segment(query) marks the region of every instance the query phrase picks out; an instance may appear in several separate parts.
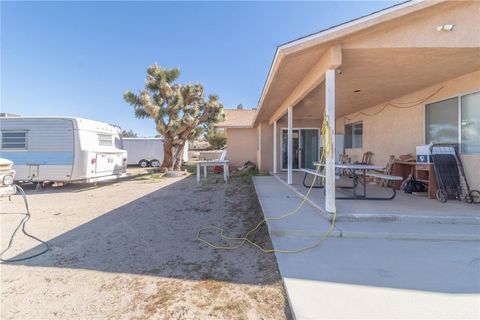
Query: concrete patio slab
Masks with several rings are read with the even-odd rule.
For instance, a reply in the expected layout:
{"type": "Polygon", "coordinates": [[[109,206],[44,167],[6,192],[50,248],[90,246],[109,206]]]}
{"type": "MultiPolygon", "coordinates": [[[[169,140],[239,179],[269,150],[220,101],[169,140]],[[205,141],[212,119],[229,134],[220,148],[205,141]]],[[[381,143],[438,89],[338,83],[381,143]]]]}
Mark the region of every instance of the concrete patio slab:
{"type": "MultiPolygon", "coordinates": [[[[480,224],[480,204],[469,204],[455,200],[450,200],[446,203],[441,203],[434,199],[429,199],[425,197],[416,196],[397,191],[396,199],[385,201],[359,200],[336,200],[337,212],[337,221],[394,221],[410,223],[444,223],[451,224],[455,223],[476,224],[480,224]]],[[[293,184],[287,186],[299,196],[302,196],[309,190],[302,185],[303,173],[299,172],[294,172],[293,177],[293,184]]],[[[324,189],[313,189],[309,200],[314,207],[326,214],[324,210],[324,189]]],[[[384,188],[380,188],[375,185],[368,184],[367,188],[369,195],[383,196],[387,195],[391,190],[384,188]]],[[[286,185],[286,173],[281,172],[275,175],[278,181],[286,185]]],[[[352,183],[347,178],[342,178],[341,181],[337,181],[337,185],[348,185],[352,183]]],[[[348,195],[350,191],[337,189],[337,193],[348,195]]],[[[358,192],[363,191],[358,186],[358,192]]]]}
{"type": "MultiPolygon", "coordinates": [[[[271,236],[288,236],[321,237],[330,227],[330,222],[321,215],[318,211],[306,203],[294,214],[279,220],[272,220],[268,221],[268,225],[271,236]]],[[[279,184],[277,180],[270,176],[258,176],[253,178],[255,187],[263,211],[266,218],[277,218],[290,213],[296,209],[301,204],[302,200],[295,195],[287,188],[283,185],[279,184]]],[[[340,236],[340,231],[334,228],[329,235],[330,237],[340,236]]]]}
{"type": "MultiPolygon", "coordinates": [[[[476,241],[447,241],[443,239],[468,240],[478,240],[479,225],[382,222],[338,222],[335,226],[335,235],[318,242],[319,237],[313,238],[320,230],[327,230],[329,224],[310,205],[305,205],[298,215],[274,223],[268,222],[274,249],[292,249],[305,247],[317,243],[317,247],[297,253],[276,253],[277,261],[286,289],[292,311],[296,319],[469,319],[477,319],[480,315],[480,244],[476,241]],[[398,237],[404,239],[425,239],[421,240],[393,240],[398,237]],[[300,234],[297,230],[306,231],[300,234]],[[431,238],[437,241],[426,240],[431,238]]],[[[254,177],[254,183],[265,216],[276,216],[281,212],[293,209],[300,201],[288,186],[278,183],[277,177],[254,177]]]]}
{"type": "Polygon", "coordinates": [[[352,222],[347,222],[341,221],[336,223],[336,227],[341,230],[341,236],[345,238],[372,238],[395,239],[440,240],[469,241],[480,241],[480,224],[475,224],[471,225],[465,224],[442,224],[410,223],[388,222],[362,222],[358,221],[352,222]]]}
{"type": "MultiPolygon", "coordinates": [[[[384,217],[372,219],[341,219],[341,215],[337,215],[334,232],[329,236],[352,238],[381,238],[385,239],[428,240],[475,241],[480,241],[480,224],[474,223],[470,224],[453,221],[449,224],[444,220],[438,222],[435,217],[429,217],[429,223],[425,220],[410,219],[390,220],[384,217]]],[[[288,236],[315,237],[322,236],[329,226],[328,220],[323,216],[319,210],[311,205],[311,201],[307,201],[301,211],[294,216],[277,221],[269,221],[268,225],[272,236],[288,236]]],[[[254,181],[259,199],[266,216],[279,216],[296,208],[301,202],[304,196],[293,190],[291,186],[279,183],[277,178],[271,177],[255,177],[254,181]]],[[[351,207],[357,206],[357,202],[362,203],[366,201],[348,201],[351,207]]],[[[308,199],[315,197],[312,193],[308,199]]]]}
{"type": "MultiPolygon", "coordinates": [[[[328,238],[320,247],[296,254],[277,254],[277,260],[281,274],[284,280],[290,303],[296,319],[430,319],[434,318],[455,319],[479,318],[480,312],[480,249],[477,243],[471,242],[383,240],[379,239],[358,239],[328,238]]],[[[288,245],[292,239],[282,238],[272,239],[275,246],[282,247],[288,245]]]]}

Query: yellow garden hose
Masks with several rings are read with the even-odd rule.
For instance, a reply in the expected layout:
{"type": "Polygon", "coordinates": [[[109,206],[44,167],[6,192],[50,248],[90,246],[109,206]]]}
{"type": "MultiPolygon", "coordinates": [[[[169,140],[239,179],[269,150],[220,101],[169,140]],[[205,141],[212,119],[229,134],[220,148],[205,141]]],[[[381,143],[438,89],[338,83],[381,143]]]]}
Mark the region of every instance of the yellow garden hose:
{"type": "MultiPolygon", "coordinates": [[[[336,210],[334,211],[331,224],[327,231],[325,231],[319,240],[310,245],[296,249],[291,250],[275,249],[266,249],[247,238],[263,224],[268,221],[280,220],[297,214],[306,202],[315,183],[318,176],[317,175],[322,166],[318,166],[311,185],[307,192],[298,206],[293,210],[276,217],[267,217],[260,221],[254,228],[250,230],[242,237],[229,237],[224,234],[225,230],[226,229],[213,226],[204,227],[197,231],[197,239],[211,247],[216,249],[233,250],[242,247],[245,243],[249,243],[263,252],[268,253],[296,253],[308,250],[319,246],[328,236],[334,228],[336,217],[336,210]],[[239,243],[231,246],[225,246],[217,245],[201,237],[201,233],[206,230],[213,230],[217,231],[220,238],[227,241],[239,241],[239,243]]],[[[325,114],[324,113],[322,127],[322,139],[323,147],[320,162],[324,163],[327,156],[333,155],[333,138],[331,132],[331,127],[325,114]]],[[[322,182],[325,186],[325,178],[322,177],[322,182]]],[[[333,180],[329,182],[333,184],[333,180]]]]}

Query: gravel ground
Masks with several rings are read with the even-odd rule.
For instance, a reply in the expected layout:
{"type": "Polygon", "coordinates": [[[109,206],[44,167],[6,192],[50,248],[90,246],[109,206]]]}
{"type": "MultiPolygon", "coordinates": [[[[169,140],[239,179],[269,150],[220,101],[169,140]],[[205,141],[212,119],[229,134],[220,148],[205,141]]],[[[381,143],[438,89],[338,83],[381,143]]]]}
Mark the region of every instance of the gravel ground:
{"type": "MultiPolygon", "coordinates": [[[[28,261],[1,265],[1,319],[254,319],[284,319],[290,316],[274,255],[263,253],[247,245],[235,250],[215,250],[196,240],[196,233],[203,226],[215,225],[228,228],[227,235],[242,235],[261,219],[261,211],[249,176],[232,178],[226,187],[220,177],[211,176],[198,187],[194,177],[163,178],[158,175],[146,175],[119,182],[97,186],[73,185],[55,189],[48,188],[41,192],[28,191],[32,215],[27,230],[51,244],[51,252],[28,261]]],[[[14,196],[11,202],[1,198],[1,248],[5,248],[11,233],[22,217],[23,205],[19,196],[14,196]]],[[[20,235],[8,257],[36,252],[41,248],[33,241],[20,235]]],[[[255,236],[256,241],[267,247],[272,245],[264,227],[255,236]]],[[[212,232],[206,232],[205,237],[222,244],[212,232]]]]}

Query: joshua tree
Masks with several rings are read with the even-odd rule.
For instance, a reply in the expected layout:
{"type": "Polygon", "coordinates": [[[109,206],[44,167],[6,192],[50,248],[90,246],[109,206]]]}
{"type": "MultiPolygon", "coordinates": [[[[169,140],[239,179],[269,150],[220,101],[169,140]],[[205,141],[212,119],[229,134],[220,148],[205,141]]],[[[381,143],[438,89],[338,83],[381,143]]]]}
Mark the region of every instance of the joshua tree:
{"type": "Polygon", "coordinates": [[[137,134],[132,130],[126,131],[127,130],[122,130],[122,134],[121,132],[122,137],[127,138],[137,138],[137,134]]]}
{"type": "Polygon", "coordinates": [[[154,64],[147,69],[147,75],[145,83],[145,89],[136,94],[130,91],[125,92],[124,97],[125,101],[134,107],[135,116],[139,118],[152,118],[155,123],[157,132],[164,138],[164,159],[161,166],[162,170],[180,170],[182,163],[182,155],[186,141],[190,140],[200,132],[198,128],[218,122],[224,118],[223,105],[216,95],[209,95],[208,99],[205,99],[203,86],[199,84],[191,85],[182,85],[174,82],[179,78],[180,72],[178,68],[167,69],[154,64]]]}
{"type": "Polygon", "coordinates": [[[222,132],[217,131],[213,129],[210,129],[205,136],[207,141],[213,149],[222,149],[226,146],[227,140],[225,134],[222,132]]]}

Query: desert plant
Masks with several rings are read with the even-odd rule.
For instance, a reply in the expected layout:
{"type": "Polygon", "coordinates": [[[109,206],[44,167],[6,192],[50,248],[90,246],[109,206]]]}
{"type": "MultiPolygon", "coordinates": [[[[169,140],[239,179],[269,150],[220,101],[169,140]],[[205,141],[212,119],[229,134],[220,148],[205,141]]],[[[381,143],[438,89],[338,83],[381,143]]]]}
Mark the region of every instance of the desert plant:
{"type": "Polygon", "coordinates": [[[126,131],[127,130],[122,130],[122,134],[121,132],[122,137],[127,138],[137,138],[137,134],[133,131],[132,130],[126,131]]]}
{"type": "Polygon", "coordinates": [[[186,142],[199,134],[199,128],[221,121],[224,117],[223,106],[216,95],[212,94],[206,100],[204,89],[201,84],[190,84],[184,85],[174,82],[179,78],[180,72],[178,68],[171,69],[163,68],[155,64],[147,68],[147,75],[145,83],[145,89],[136,94],[130,91],[125,92],[124,97],[125,101],[133,106],[136,118],[153,118],[158,133],[164,138],[164,159],[161,165],[161,170],[181,170],[183,150],[186,142]]]}
{"type": "Polygon", "coordinates": [[[227,142],[225,134],[222,132],[217,131],[213,130],[209,130],[205,136],[206,140],[210,145],[213,149],[222,149],[226,146],[226,142],[227,142]]]}

